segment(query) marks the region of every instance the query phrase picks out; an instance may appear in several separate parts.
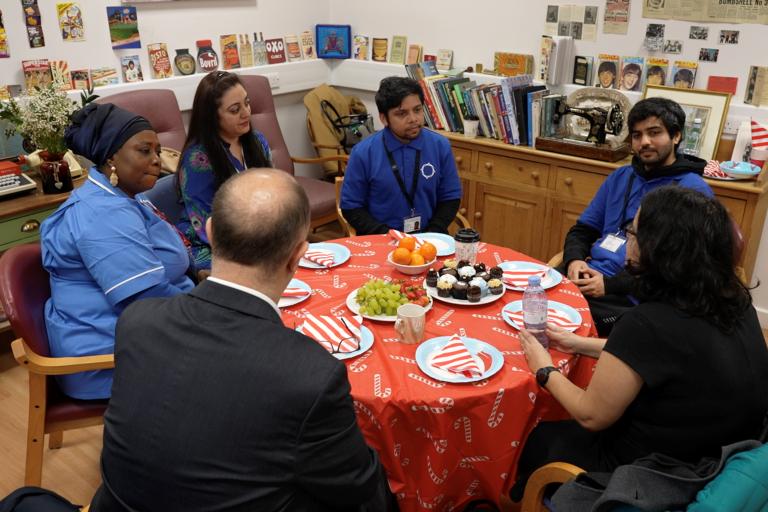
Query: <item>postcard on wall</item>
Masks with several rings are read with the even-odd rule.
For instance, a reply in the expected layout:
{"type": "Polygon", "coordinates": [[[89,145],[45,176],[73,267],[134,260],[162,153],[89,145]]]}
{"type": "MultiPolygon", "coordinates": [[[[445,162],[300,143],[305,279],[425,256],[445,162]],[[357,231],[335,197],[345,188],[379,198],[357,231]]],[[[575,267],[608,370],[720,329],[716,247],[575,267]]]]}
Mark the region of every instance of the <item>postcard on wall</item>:
{"type": "Polygon", "coordinates": [[[291,35],[286,35],[284,39],[285,43],[287,58],[289,62],[299,61],[302,60],[302,54],[300,46],[298,37],[294,34],[289,34],[291,35]]]}
{"type": "Polygon", "coordinates": [[[52,83],[52,76],[48,59],[37,59],[35,60],[26,60],[22,61],[22,65],[25,81],[25,86],[27,93],[31,93],[35,87],[43,87],[52,83]]]}
{"type": "Polygon", "coordinates": [[[698,60],[704,62],[717,62],[719,54],[719,49],[709,48],[701,48],[699,52],[699,56],[698,60]]]}
{"type": "Polygon", "coordinates": [[[682,40],[665,40],[663,50],[664,53],[679,54],[682,52],[682,47],[683,43],[682,40]]]}
{"type": "Polygon", "coordinates": [[[51,73],[52,77],[52,81],[57,90],[62,91],[66,91],[71,89],[71,83],[68,62],[64,60],[51,60],[50,65],[51,73]]]}
{"type": "Polygon", "coordinates": [[[439,70],[448,70],[452,67],[453,61],[453,50],[447,49],[438,49],[436,65],[439,70]]]}
{"type": "Polygon", "coordinates": [[[90,71],[87,69],[80,69],[76,70],[71,70],[71,79],[72,89],[79,90],[86,90],[90,89],[91,85],[90,76],[90,71]]]}
{"type": "Polygon", "coordinates": [[[719,44],[738,44],[739,40],[739,31],[733,30],[720,30],[719,44]]]}
{"type": "Polygon", "coordinates": [[[353,36],[353,54],[352,58],[358,60],[369,60],[369,36],[365,35],[358,34],[353,36]]]}
{"type": "Polygon", "coordinates": [[[407,37],[403,36],[395,35],[392,39],[392,49],[391,47],[389,62],[396,64],[405,64],[405,54],[407,47],[407,37]]]}
{"type": "Polygon", "coordinates": [[[37,0],[22,0],[22,7],[24,14],[24,19],[26,27],[27,35],[30,48],[40,48],[45,46],[44,34],[43,34],[40,11],[37,0]]]}
{"type": "Polygon", "coordinates": [[[124,81],[128,83],[143,81],[143,75],[139,55],[132,55],[130,56],[125,56],[121,58],[121,65],[124,81]]]}
{"type": "Polygon", "coordinates": [[[241,67],[253,67],[253,52],[251,43],[248,34],[239,34],[239,56],[241,67]]]}
{"type": "Polygon", "coordinates": [[[91,79],[94,87],[99,87],[107,85],[111,85],[120,83],[118,73],[116,69],[112,67],[100,67],[91,69],[91,79]]]}
{"type": "Polygon", "coordinates": [[[136,8],[131,6],[107,6],[107,16],[109,27],[112,48],[116,50],[121,49],[140,48],[141,46],[137,17],[136,8]]]}
{"type": "Polygon", "coordinates": [[[548,5],[546,13],[545,35],[554,36],[570,36],[577,40],[583,40],[596,41],[597,27],[598,6],[589,6],[570,4],[563,5],[548,5]]]}
{"type": "Polygon", "coordinates": [[[646,60],[645,85],[659,85],[663,86],[666,85],[666,81],[667,71],[669,63],[668,59],[658,58],[650,58],[646,60]]]}
{"type": "Polygon", "coordinates": [[[317,57],[315,45],[314,34],[310,31],[305,31],[300,34],[300,42],[302,55],[304,60],[316,59],[317,57]]]}
{"type": "Polygon", "coordinates": [[[84,26],[82,18],[82,12],[79,4],[75,2],[65,2],[56,4],[59,25],[63,41],[70,42],[84,41],[85,37],[84,26]]]}
{"type": "Polygon", "coordinates": [[[559,15],[559,5],[547,5],[545,27],[544,35],[554,36],[557,35],[557,31],[559,15]]]}
{"type": "Polygon", "coordinates": [[[379,62],[387,62],[388,46],[388,38],[372,38],[372,60],[379,62]]]}
{"type": "Polygon", "coordinates": [[[406,58],[406,64],[417,64],[422,61],[423,49],[423,45],[413,44],[408,45],[408,50],[406,58]]]}
{"type": "Polygon", "coordinates": [[[687,89],[693,89],[694,87],[695,79],[698,67],[698,63],[693,61],[674,61],[672,69],[672,86],[676,88],[687,89]]]}
{"type": "Polygon", "coordinates": [[[597,37],[597,32],[598,6],[588,6],[584,6],[584,12],[581,38],[585,41],[596,41],[597,37]]]}
{"type": "Polygon", "coordinates": [[[262,32],[254,32],[253,53],[254,62],[254,66],[268,65],[266,45],[262,32]]]}
{"type": "Polygon", "coordinates": [[[619,80],[619,89],[625,91],[640,91],[642,88],[642,81],[644,66],[644,57],[624,57],[622,60],[621,74],[619,80]]]}
{"type": "Polygon", "coordinates": [[[236,34],[220,35],[220,42],[222,66],[225,70],[240,68],[240,63],[237,36],[236,34]]]}
{"type": "Polygon", "coordinates": [[[284,63],[287,59],[283,38],[273,38],[265,41],[266,55],[268,64],[284,63]]]}
{"type": "Polygon", "coordinates": [[[652,23],[647,25],[645,36],[644,45],[645,49],[652,51],[659,51],[663,50],[664,42],[665,25],[652,23]]]}
{"type": "Polygon", "coordinates": [[[156,43],[147,45],[149,60],[153,79],[161,79],[173,77],[173,73],[166,43],[156,43]]]}
{"type": "Polygon", "coordinates": [[[709,75],[706,89],[715,92],[727,92],[735,96],[738,84],[738,77],[730,76],[721,76],[709,75]]]}
{"type": "Polygon", "coordinates": [[[700,26],[694,25],[690,27],[689,34],[689,39],[698,40],[707,40],[708,36],[709,28],[706,26],[700,26]]]}
{"type": "Polygon", "coordinates": [[[10,56],[8,47],[6,30],[5,30],[4,26],[2,10],[0,10],[0,58],[7,58],[10,56]]]}
{"type": "Polygon", "coordinates": [[[627,34],[630,15],[630,6],[631,0],[606,0],[604,15],[603,33],[608,34],[614,34],[625,35],[627,34]]]}

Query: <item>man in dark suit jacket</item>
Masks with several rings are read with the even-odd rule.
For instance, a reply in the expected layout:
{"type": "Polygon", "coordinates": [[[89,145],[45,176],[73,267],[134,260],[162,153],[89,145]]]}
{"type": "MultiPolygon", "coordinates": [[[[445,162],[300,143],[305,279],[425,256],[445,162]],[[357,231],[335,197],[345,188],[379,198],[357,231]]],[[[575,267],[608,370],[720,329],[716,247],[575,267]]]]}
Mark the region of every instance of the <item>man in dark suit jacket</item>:
{"type": "Polygon", "coordinates": [[[309,208],[305,192],[287,173],[261,169],[238,174],[223,185],[215,197],[212,216],[206,227],[213,250],[212,276],[186,296],[138,301],[123,312],[117,327],[115,353],[116,364],[112,395],[105,419],[102,461],[103,483],[93,500],[91,511],[280,511],[381,510],[389,495],[376,453],[366,445],[355,419],[346,367],[311,339],[283,325],[276,305],[307,247],[309,208]]]}

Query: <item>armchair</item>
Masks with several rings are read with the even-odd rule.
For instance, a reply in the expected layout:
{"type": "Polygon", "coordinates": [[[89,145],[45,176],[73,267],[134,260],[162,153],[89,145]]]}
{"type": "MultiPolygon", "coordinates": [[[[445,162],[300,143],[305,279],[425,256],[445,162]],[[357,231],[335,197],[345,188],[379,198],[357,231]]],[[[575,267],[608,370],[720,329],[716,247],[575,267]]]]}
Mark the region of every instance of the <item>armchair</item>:
{"type": "Polygon", "coordinates": [[[311,225],[312,229],[337,220],[335,192],[335,184],[321,180],[302,176],[295,176],[294,163],[317,164],[331,161],[345,163],[349,160],[347,155],[334,155],[322,157],[298,158],[290,156],[278,122],[270,86],[266,77],[255,75],[241,75],[240,78],[250,98],[251,104],[251,123],[253,128],[262,132],[269,142],[275,167],[291,174],[305,190],[309,198],[311,213],[311,225]]]}
{"type": "Polygon", "coordinates": [[[53,376],[114,367],[114,355],[105,355],[74,357],[51,357],[44,316],[45,301],[50,297],[49,275],[42,266],[40,243],[16,245],[4,253],[0,261],[0,300],[8,316],[12,329],[20,337],[11,344],[14,357],[29,373],[29,402],[25,485],[40,486],[42,477],[43,445],[46,434],[50,434],[49,448],[59,448],[63,442],[63,431],[101,424],[108,402],[76,400],[65,395],[59,390],[53,376]]]}

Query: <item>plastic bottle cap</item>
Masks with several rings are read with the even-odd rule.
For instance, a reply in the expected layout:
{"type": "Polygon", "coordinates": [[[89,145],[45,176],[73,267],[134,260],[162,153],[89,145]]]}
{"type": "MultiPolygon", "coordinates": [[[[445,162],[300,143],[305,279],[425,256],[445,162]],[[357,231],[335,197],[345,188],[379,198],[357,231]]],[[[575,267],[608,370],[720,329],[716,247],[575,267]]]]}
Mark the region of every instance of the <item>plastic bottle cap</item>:
{"type": "Polygon", "coordinates": [[[472,243],[480,241],[480,234],[475,230],[471,228],[463,228],[458,230],[454,238],[456,242],[465,243],[472,243]]]}
{"type": "Polygon", "coordinates": [[[528,286],[531,287],[540,286],[541,282],[541,277],[539,276],[530,276],[528,279],[528,286]]]}
{"type": "Polygon", "coordinates": [[[212,46],[212,41],[210,40],[200,40],[196,41],[197,48],[212,46]]]}

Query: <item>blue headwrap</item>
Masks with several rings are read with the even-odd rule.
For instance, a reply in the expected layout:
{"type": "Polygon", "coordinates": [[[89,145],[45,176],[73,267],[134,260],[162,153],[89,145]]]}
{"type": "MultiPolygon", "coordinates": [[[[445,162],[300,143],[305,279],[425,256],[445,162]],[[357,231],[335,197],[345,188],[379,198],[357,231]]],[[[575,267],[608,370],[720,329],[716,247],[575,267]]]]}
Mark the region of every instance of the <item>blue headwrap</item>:
{"type": "Polygon", "coordinates": [[[90,160],[100,167],[122,147],[125,142],[137,133],[146,130],[154,130],[149,122],[144,118],[108,103],[104,104],[90,103],[73,115],[71,125],[66,129],[65,140],[68,148],[90,160]]]}

